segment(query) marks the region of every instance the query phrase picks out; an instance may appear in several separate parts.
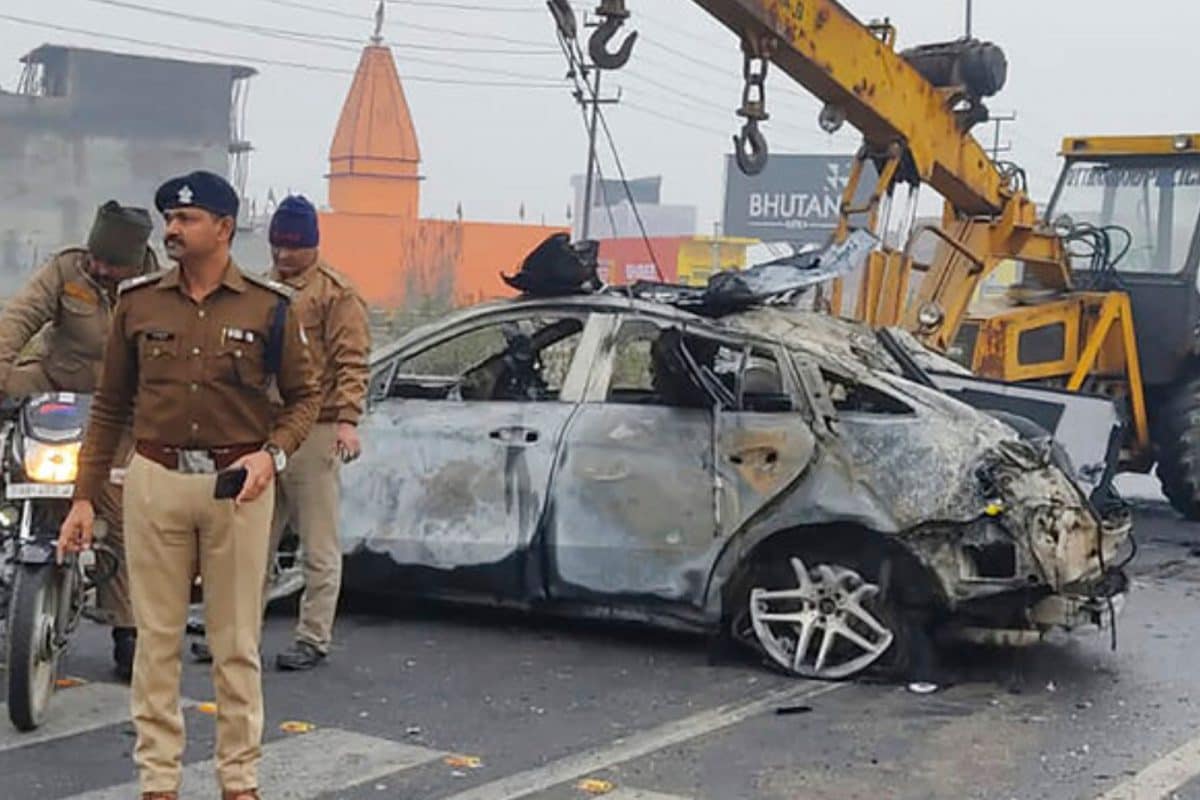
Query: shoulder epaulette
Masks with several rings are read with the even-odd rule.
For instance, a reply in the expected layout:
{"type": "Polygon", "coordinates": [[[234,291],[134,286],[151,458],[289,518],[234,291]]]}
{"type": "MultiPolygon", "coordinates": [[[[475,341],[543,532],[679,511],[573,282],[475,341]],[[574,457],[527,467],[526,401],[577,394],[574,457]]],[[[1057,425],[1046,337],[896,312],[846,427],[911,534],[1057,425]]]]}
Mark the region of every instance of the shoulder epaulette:
{"type": "Polygon", "coordinates": [[[81,245],[76,246],[69,246],[61,249],[55,253],[54,257],[77,254],[82,255],[86,255],[88,251],[86,247],[81,245]]]}
{"type": "Polygon", "coordinates": [[[295,290],[281,282],[259,275],[247,272],[243,276],[250,282],[274,292],[290,300],[294,296],[295,290]]]}
{"type": "Polygon", "coordinates": [[[318,269],[340,288],[344,289],[353,287],[348,279],[334,268],[322,262],[318,264],[318,269]]]}
{"type": "Polygon", "coordinates": [[[120,282],[118,286],[118,293],[122,294],[135,289],[155,283],[167,274],[170,270],[161,270],[130,278],[120,282]]]}

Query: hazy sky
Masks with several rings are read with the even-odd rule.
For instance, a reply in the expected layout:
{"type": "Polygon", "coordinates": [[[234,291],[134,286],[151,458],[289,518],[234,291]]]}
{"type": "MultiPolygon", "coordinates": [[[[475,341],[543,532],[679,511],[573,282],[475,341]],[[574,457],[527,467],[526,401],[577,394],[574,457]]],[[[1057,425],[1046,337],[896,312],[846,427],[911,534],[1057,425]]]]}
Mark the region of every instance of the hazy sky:
{"type": "MultiPolygon", "coordinates": [[[[419,135],[423,159],[422,214],[451,217],[460,201],[468,219],[515,220],[522,202],[532,220],[564,221],[571,173],[582,172],[587,145],[579,113],[562,79],[564,66],[544,4],[535,0],[393,0],[383,34],[394,49],[419,135]],[[499,86],[460,85],[421,79],[495,81],[499,86]],[[512,84],[562,83],[562,89],[512,84]]],[[[20,73],[19,56],[45,42],[192,59],[240,62],[258,68],[249,96],[247,135],[256,147],[250,167],[250,193],[296,189],[324,203],[328,145],[363,41],[370,37],[375,0],[209,0],[201,4],[168,0],[123,0],[119,3],[225,20],[222,26],[171,18],[98,0],[1,0],[0,14],[96,33],[67,32],[0,19],[0,87],[12,90],[20,73]],[[304,39],[260,35],[247,28],[307,34],[304,39]],[[173,50],[186,47],[221,53],[225,59],[173,50]],[[316,69],[256,63],[253,59],[301,63],[316,69]],[[108,35],[144,40],[145,44],[110,39],[108,35]]],[[[991,104],[995,112],[1017,112],[1018,121],[1003,128],[1013,158],[1027,167],[1035,198],[1044,199],[1056,173],[1056,150],[1063,134],[1200,130],[1193,66],[1200,4],[1171,0],[1141,0],[1134,6],[1115,0],[974,0],[974,33],[1003,45],[1009,58],[1009,85],[991,104]]],[[[698,205],[704,230],[720,217],[724,156],[739,122],[741,56],[736,39],[689,0],[627,0],[641,37],[629,67],[619,73],[605,73],[605,95],[619,87],[626,104],[606,108],[628,176],[663,174],[665,201],[698,205]]],[[[777,70],[767,79],[770,120],[764,127],[774,152],[853,152],[857,137],[848,130],[831,139],[816,127],[817,103],[777,70]]],[[[964,27],[964,0],[849,0],[844,4],[863,21],[888,14],[899,29],[900,47],[959,36],[964,27]]],[[[602,161],[607,176],[616,175],[607,151],[602,161]]]]}

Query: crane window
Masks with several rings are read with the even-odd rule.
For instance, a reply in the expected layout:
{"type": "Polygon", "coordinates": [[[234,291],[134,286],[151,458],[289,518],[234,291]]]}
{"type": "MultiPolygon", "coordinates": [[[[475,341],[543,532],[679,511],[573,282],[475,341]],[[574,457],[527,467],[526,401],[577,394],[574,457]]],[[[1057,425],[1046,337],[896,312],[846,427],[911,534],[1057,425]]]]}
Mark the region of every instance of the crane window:
{"type": "MultiPolygon", "coordinates": [[[[1200,160],[1180,160],[1171,165],[1130,162],[1073,162],[1066,168],[1050,219],[1066,213],[1076,224],[1087,223],[1098,226],[1118,226],[1130,232],[1129,249],[1115,268],[1123,272],[1174,274],[1183,269],[1200,211],[1200,160]]],[[[1125,248],[1125,237],[1118,233],[1111,236],[1114,250],[1125,248]]],[[[1086,255],[1073,256],[1075,269],[1088,268],[1086,255]]]]}

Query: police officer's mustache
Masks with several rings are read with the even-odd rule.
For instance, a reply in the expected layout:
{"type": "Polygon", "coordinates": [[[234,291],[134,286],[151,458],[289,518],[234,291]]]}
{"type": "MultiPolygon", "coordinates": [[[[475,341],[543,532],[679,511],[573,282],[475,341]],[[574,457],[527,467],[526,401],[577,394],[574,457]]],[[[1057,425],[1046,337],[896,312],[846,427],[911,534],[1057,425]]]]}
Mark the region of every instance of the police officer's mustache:
{"type": "Polygon", "coordinates": [[[167,246],[178,245],[182,246],[184,242],[182,237],[178,235],[169,235],[164,238],[164,245],[167,246]]]}

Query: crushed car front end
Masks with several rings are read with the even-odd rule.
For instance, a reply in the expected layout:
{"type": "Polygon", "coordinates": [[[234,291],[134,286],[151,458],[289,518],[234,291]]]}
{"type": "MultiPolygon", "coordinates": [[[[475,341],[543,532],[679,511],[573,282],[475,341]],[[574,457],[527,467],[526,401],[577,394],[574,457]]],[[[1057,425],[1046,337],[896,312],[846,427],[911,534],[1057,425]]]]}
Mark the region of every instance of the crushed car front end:
{"type": "Polygon", "coordinates": [[[918,560],[936,586],[924,596],[937,599],[936,614],[946,632],[977,642],[1008,644],[1035,642],[1052,630],[1109,626],[1122,605],[1128,582],[1124,573],[1131,537],[1131,516],[1120,501],[1099,504],[1075,475],[1069,459],[1052,437],[1027,437],[998,415],[972,407],[933,386],[914,381],[878,342],[876,332],[856,323],[803,312],[758,309],[734,321],[739,327],[772,333],[793,348],[798,358],[814,360],[829,382],[834,372],[850,394],[827,435],[820,437],[821,446],[852,475],[855,493],[873,509],[870,527],[882,532],[918,560]],[[871,403],[852,403],[854,393],[877,396],[871,403]]]}

